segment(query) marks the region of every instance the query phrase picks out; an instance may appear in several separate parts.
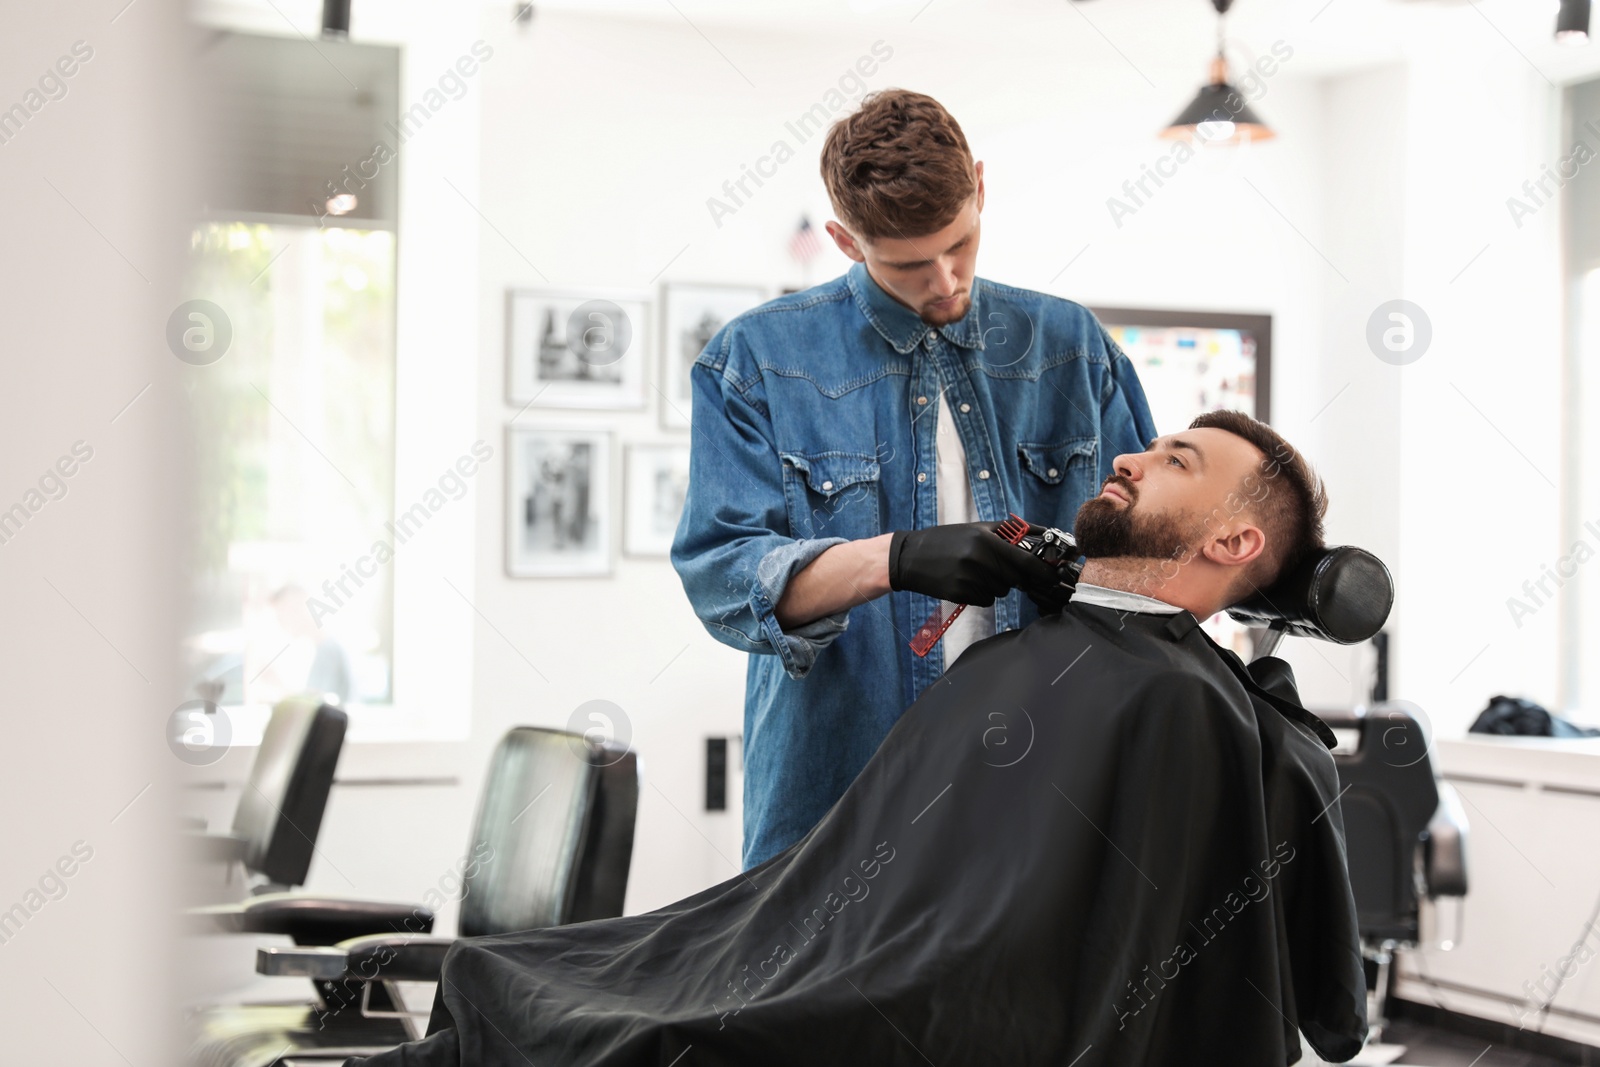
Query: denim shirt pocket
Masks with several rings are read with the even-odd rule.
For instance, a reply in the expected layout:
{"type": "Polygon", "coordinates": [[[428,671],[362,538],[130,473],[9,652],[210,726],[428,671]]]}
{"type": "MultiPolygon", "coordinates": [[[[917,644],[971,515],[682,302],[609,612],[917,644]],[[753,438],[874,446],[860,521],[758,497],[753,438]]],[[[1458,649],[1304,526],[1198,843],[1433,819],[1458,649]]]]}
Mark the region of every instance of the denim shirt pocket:
{"type": "Polygon", "coordinates": [[[1054,444],[1019,442],[1017,447],[1023,468],[1030,476],[1023,479],[1024,502],[1031,510],[1022,514],[1054,515],[1066,508],[1075,510],[1078,504],[1092,496],[1099,483],[1097,463],[1098,437],[1093,435],[1071,437],[1054,444]]]}
{"type": "Polygon", "coordinates": [[[818,451],[814,452],[781,452],[784,492],[792,536],[798,538],[840,537],[853,540],[875,536],[879,533],[880,512],[879,497],[880,463],[875,454],[841,451],[818,451]]]}

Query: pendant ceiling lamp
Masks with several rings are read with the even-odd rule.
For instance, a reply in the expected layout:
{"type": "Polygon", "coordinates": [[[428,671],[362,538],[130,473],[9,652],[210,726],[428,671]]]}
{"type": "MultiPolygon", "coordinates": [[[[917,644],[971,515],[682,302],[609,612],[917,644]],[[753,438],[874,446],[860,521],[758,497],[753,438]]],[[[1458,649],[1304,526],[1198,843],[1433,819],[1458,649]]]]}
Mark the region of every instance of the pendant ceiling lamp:
{"type": "Polygon", "coordinates": [[[1556,34],[1557,41],[1564,44],[1579,45],[1588,43],[1591,8],[1590,0],[1561,0],[1558,15],[1556,34]]]}
{"type": "Polygon", "coordinates": [[[1223,49],[1223,20],[1233,0],[1210,0],[1217,12],[1217,53],[1211,64],[1209,82],[1160,135],[1165,138],[1198,140],[1210,144],[1234,144],[1272,139],[1276,134],[1255,113],[1239,90],[1230,83],[1227,63],[1223,49]]]}

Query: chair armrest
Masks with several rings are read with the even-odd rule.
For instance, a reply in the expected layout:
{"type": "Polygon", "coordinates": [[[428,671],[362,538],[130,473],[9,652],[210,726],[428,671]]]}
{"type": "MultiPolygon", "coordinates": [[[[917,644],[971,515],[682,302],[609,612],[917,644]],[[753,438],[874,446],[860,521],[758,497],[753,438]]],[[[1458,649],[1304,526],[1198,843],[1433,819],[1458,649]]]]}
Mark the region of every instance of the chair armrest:
{"type": "Polygon", "coordinates": [[[188,913],[190,928],[199,932],[215,932],[289,935],[299,945],[334,945],[355,937],[371,934],[430,934],[434,917],[431,909],[420,905],[271,892],[236,903],[191,909],[188,913]]]}
{"type": "Polygon", "coordinates": [[[312,979],[369,981],[378,980],[429,982],[438,981],[444,957],[454,939],[422,936],[371,935],[350,939],[330,947],[258,947],[256,969],[262,975],[307,977],[312,979]]]}
{"type": "Polygon", "coordinates": [[[1466,841],[1469,825],[1459,798],[1451,785],[1440,780],[1437,784],[1440,803],[1427,828],[1424,856],[1427,895],[1431,898],[1443,896],[1462,897],[1467,894],[1466,841]]]}

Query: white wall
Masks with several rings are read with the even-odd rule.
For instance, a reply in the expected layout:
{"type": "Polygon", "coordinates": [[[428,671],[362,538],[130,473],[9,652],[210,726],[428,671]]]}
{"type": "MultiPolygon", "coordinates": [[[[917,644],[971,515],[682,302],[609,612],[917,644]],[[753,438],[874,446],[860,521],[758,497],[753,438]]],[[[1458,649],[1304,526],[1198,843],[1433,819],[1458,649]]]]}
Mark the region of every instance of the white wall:
{"type": "Polygon", "coordinates": [[[0,924],[0,985],[5,988],[5,1061],[40,1062],[149,1067],[173,1062],[168,999],[175,965],[170,943],[175,759],[164,743],[167,716],[181,701],[177,668],[179,586],[191,482],[183,441],[183,365],[166,348],[165,330],[184,247],[179,217],[188,174],[180,162],[195,132],[186,107],[184,59],[194,44],[174,3],[146,0],[132,8],[9,4],[0,45],[4,109],[17,103],[81,41],[63,96],[31,103],[32,116],[0,146],[0,195],[8,206],[0,263],[0,511],[21,503],[32,515],[0,545],[0,691],[4,691],[4,745],[0,749],[0,924]],[[42,478],[70,471],[63,490],[42,478]]]}
{"type": "Polygon", "coordinates": [[[1505,201],[1558,156],[1558,94],[1536,69],[1476,36],[1432,41],[1414,57],[1408,104],[1404,282],[1407,296],[1427,308],[1435,325],[1434,350],[1401,372],[1400,531],[1399,586],[1407,620],[1397,640],[1397,686],[1432,718],[1440,735],[1461,733],[1495,692],[1526,695],[1553,708],[1557,705],[1557,611],[1553,608],[1515,625],[1505,602],[1559,554],[1561,459],[1561,275],[1558,208],[1549,206],[1517,228],[1505,201]]]}
{"type": "MultiPolygon", "coordinates": [[[[504,290],[519,285],[648,286],[652,280],[750,281],[775,286],[807,280],[784,250],[802,211],[817,225],[831,217],[816,169],[820,137],[799,145],[784,123],[810,107],[879,35],[808,37],[719,29],[714,42],[760,86],[754,90],[687,25],[617,21],[542,11],[532,27],[489,26],[496,55],[484,83],[483,211],[505,238],[485,232],[481,268],[480,436],[496,435],[518,411],[504,401],[504,290]],[[719,228],[704,203],[781,136],[799,152],[719,228]]],[[[1260,106],[1285,133],[1238,160],[1193,160],[1118,228],[1104,201],[1171,147],[1152,136],[1193,89],[1196,72],[1182,72],[1172,90],[1100,95],[1107,81],[1125,89],[1134,76],[1119,65],[1030,62],[1016,51],[972,51],[963,67],[954,43],[885,35],[892,52],[870,87],[910,86],[932,92],[955,113],[986,168],[988,195],[980,270],[985,276],[1097,303],[1268,311],[1277,315],[1279,394],[1291,419],[1315,413],[1314,363],[1323,264],[1264,199],[1312,233],[1320,230],[1317,138],[1321,105],[1314,83],[1293,80],[1293,60],[1272,80],[1260,106]]],[[[738,815],[700,812],[703,736],[741,731],[745,657],[711,640],[695,619],[668,561],[621,559],[612,580],[526,581],[503,576],[502,501],[486,493],[479,498],[478,606],[505,637],[479,632],[474,745],[485,747],[512,723],[560,723],[585,699],[608,698],[627,711],[646,772],[630,908],[655,906],[737,872],[738,815]],[[549,682],[534,676],[521,654],[531,657],[549,682]]],[[[653,407],[639,414],[527,411],[517,424],[611,425],[627,440],[666,440],[653,407]]],[[[811,272],[815,282],[843,270],[844,258],[831,248],[811,272]]]]}
{"type": "MultiPolygon", "coordinates": [[[[802,211],[817,225],[830,215],[816,170],[817,138],[798,145],[784,123],[813,105],[879,39],[894,50],[869,87],[910,86],[936,94],[957,116],[988,170],[982,274],[1097,304],[1268,312],[1275,317],[1273,420],[1314,459],[1331,485],[1330,537],[1373,547],[1398,575],[1395,695],[1417,701],[1444,731],[1460,732],[1492,690],[1553,697],[1553,611],[1512,633],[1495,582],[1514,588],[1547,557],[1555,537],[1554,499],[1516,451],[1520,447],[1556,481],[1556,212],[1514,231],[1503,200],[1548,157],[1555,90],[1465,13],[1435,40],[1418,35],[1402,59],[1345,74],[1287,59],[1255,106],[1280,133],[1275,142],[1191,161],[1119,227],[1105,202],[1170,148],[1152,135],[1193,91],[1203,69],[1135,68],[1084,25],[1034,36],[993,20],[915,25],[862,20],[858,29],[811,34],[597,17],[543,8],[525,28],[489,11],[478,31],[496,51],[481,75],[482,143],[473,213],[449,190],[412,200],[411,212],[478,232],[476,435],[502,448],[506,424],[609,425],[622,440],[668,440],[654,406],[637,413],[518,410],[504,401],[504,292],[509,285],[648,287],[664,281],[752,281],[773,286],[821,281],[846,265],[830,250],[808,272],[788,259],[784,246],[802,211]],[[1367,315],[1393,296],[1421,302],[1435,321],[1434,349],[1415,366],[1380,363],[1364,341],[1367,315]],[[705,203],[782,136],[799,151],[720,227],[705,203]],[[1481,501],[1511,501],[1517,517],[1483,531],[1481,501]]],[[[491,745],[515,723],[561,725],[580,702],[604,697],[625,709],[646,774],[629,910],[651,908],[735,873],[739,814],[700,812],[703,737],[740,731],[745,657],[714,642],[696,622],[667,561],[620,558],[610,579],[516,580],[504,576],[503,487],[484,477],[476,502],[472,726],[467,744],[416,752],[359,745],[345,757],[349,773],[444,773],[460,782],[419,792],[336,791],[325,848],[379,854],[350,862],[364,891],[415,897],[457,856],[491,745]],[[385,821],[385,796],[422,821],[385,821]]],[[[1289,643],[1309,703],[1350,704],[1366,695],[1368,659],[1359,651],[1289,643]]],[[[1282,37],[1298,56],[1313,54],[1315,26],[1282,37]]],[[[349,892],[343,881],[317,870],[314,885],[349,892]]]]}

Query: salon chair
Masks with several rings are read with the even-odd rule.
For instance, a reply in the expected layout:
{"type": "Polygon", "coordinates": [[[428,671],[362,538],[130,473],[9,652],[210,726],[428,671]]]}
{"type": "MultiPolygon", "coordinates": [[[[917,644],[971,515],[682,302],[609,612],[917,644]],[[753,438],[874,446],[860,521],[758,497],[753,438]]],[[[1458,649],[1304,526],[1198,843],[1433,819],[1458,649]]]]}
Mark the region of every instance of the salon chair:
{"type": "Polygon", "coordinates": [[[252,883],[251,893],[274,892],[305,884],[347,727],[347,714],[310,696],[284,699],[273,708],[234,815],[231,830],[226,833],[187,832],[186,837],[190,852],[204,863],[241,864],[252,883]]]}
{"type": "MultiPolygon", "coordinates": [[[[1381,1038],[1394,950],[1420,944],[1420,899],[1465,896],[1467,820],[1453,788],[1439,779],[1423,725],[1401,704],[1381,703],[1369,707],[1315,712],[1331,728],[1356,739],[1353,749],[1344,744],[1333,754],[1341,785],[1340,806],[1345,832],[1348,867],[1365,957],[1373,964],[1375,997],[1369,1012],[1369,1045],[1381,1038]]],[[[1385,623],[1393,600],[1392,580],[1383,564],[1368,552],[1347,546],[1327,549],[1263,594],[1229,611],[1238,622],[1267,627],[1249,669],[1268,689],[1292,678],[1285,663],[1269,655],[1285,633],[1349,644],[1371,639],[1385,623]]]]}
{"type": "MultiPolygon", "coordinates": [[[[1334,753],[1341,785],[1348,863],[1365,957],[1373,964],[1375,994],[1369,1021],[1369,1044],[1380,1040],[1384,1026],[1394,951],[1421,945],[1421,901],[1467,894],[1466,843],[1469,827],[1459,798],[1449,784],[1439,779],[1423,726],[1402,704],[1378,704],[1371,707],[1318,713],[1334,729],[1347,731],[1358,739],[1354,751],[1334,753]]],[[[1460,929],[1439,947],[1451,949],[1460,937],[1460,929]]]]}
{"type": "MultiPolygon", "coordinates": [[[[483,936],[621,915],[631,861],[639,787],[639,767],[634,753],[563,731],[519,726],[507,733],[495,749],[480,799],[462,880],[459,936],[483,936]]],[[[241,932],[288,934],[295,947],[258,948],[257,969],[261,974],[310,978],[315,996],[311,1004],[242,1006],[207,1010],[193,1018],[189,1062],[204,1067],[281,1067],[338,1064],[348,1057],[370,1055],[423,1035],[414,1016],[406,1011],[396,982],[436,982],[451,939],[430,936],[434,914],[425,906],[276,894],[252,899],[233,909],[209,909],[220,927],[241,932]]]]}

